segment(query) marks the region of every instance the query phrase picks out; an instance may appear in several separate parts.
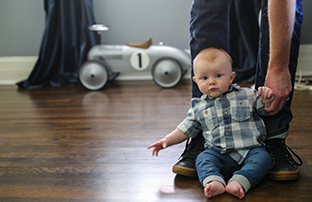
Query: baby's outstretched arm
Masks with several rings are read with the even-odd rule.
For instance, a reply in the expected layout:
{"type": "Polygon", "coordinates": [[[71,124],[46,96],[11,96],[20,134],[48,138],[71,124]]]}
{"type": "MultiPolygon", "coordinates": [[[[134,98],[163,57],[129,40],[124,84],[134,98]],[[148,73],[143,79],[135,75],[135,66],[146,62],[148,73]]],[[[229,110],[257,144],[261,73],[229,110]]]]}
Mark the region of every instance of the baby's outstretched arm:
{"type": "Polygon", "coordinates": [[[153,157],[156,153],[156,156],[158,156],[158,152],[163,149],[168,148],[166,147],[171,146],[180,143],[184,141],[189,137],[183,133],[178,129],[176,129],[162,139],[150,145],[147,149],[154,148],[153,151],[153,157]]]}
{"type": "Polygon", "coordinates": [[[153,151],[152,155],[154,156],[156,153],[156,156],[158,156],[158,152],[161,150],[166,148],[169,142],[167,138],[164,138],[150,145],[147,149],[154,148],[153,151]]]}
{"type": "Polygon", "coordinates": [[[274,96],[273,92],[270,88],[266,87],[262,86],[264,87],[259,87],[258,90],[258,94],[263,100],[264,106],[265,104],[265,109],[269,107],[270,107],[271,104],[274,98],[274,96]]]}

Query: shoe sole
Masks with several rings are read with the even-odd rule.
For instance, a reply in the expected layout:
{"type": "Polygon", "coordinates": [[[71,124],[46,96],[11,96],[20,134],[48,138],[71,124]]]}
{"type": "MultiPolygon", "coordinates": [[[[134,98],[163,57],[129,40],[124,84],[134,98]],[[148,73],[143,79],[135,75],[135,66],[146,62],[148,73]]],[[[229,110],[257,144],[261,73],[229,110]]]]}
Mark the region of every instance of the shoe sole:
{"type": "Polygon", "coordinates": [[[176,165],[174,165],[172,169],[172,172],[180,175],[192,177],[197,177],[197,174],[196,169],[188,168],[182,166],[176,165]]]}
{"type": "Polygon", "coordinates": [[[269,174],[269,178],[272,180],[278,181],[282,181],[295,180],[299,178],[299,168],[296,169],[298,170],[292,171],[270,171],[269,174]]]}

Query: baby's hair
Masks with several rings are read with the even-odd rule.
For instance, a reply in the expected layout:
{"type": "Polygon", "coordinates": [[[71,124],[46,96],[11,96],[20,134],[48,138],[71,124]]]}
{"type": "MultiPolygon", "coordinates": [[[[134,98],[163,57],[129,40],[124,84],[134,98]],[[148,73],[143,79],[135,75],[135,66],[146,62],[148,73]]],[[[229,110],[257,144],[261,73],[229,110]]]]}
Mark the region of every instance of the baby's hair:
{"type": "Polygon", "coordinates": [[[207,58],[211,58],[212,61],[216,58],[218,57],[218,54],[217,56],[216,51],[219,51],[224,53],[229,60],[232,66],[233,61],[231,57],[225,50],[219,48],[209,47],[211,48],[207,48],[201,51],[200,52],[196,57],[200,55],[203,55],[207,57],[207,58]]]}

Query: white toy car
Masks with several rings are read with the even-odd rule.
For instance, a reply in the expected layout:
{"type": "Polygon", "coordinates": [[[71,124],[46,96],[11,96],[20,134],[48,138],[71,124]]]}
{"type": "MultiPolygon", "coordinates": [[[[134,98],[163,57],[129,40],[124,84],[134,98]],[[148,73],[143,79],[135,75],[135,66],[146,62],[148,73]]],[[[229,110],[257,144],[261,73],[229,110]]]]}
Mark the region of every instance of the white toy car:
{"type": "Polygon", "coordinates": [[[122,73],[137,71],[139,72],[146,71],[151,72],[154,82],[164,88],[170,88],[176,86],[191,67],[191,60],[189,54],[179,49],[168,46],[158,45],[152,45],[152,39],[148,38],[147,40],[141,43],[129,43],[126,45],[96,45],[91,48],[88,54],[88,60],[80,67],[79,77],[82,84],[87,88],[91,90],[98,90],[105,86],[107,82],[115,79],[121,71],[122,73]]]}

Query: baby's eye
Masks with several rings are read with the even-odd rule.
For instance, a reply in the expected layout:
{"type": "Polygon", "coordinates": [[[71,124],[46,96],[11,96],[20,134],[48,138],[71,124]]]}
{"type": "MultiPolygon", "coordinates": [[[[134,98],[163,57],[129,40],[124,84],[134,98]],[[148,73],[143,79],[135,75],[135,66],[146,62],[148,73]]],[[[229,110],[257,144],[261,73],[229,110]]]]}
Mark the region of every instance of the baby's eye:
{"type": "Polygon", "coordinates": [[[202,78],[203,80],[207,80],[209,78],[207,76],[203,76],[202,78]]]}
{"type": "Polygon", "coordinates": [[[216,77],[216,78],[220,78],[222,75],[221,74],[217,74],[216,77]]]}

